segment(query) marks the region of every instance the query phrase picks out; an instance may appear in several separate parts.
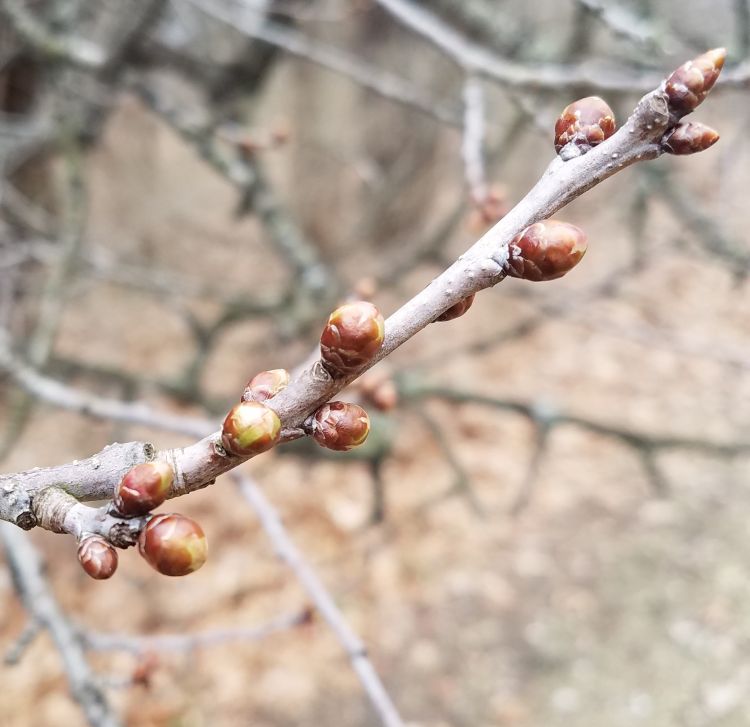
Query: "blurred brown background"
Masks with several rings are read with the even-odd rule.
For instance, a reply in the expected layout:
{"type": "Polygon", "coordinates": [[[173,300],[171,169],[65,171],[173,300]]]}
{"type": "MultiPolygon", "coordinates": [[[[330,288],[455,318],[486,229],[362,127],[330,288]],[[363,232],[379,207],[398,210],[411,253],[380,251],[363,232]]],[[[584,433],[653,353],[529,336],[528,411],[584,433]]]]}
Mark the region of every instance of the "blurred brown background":
{"type": "MultiPolygon", "coordinates": [[[[380,413],[360,387],[350,393],[373,413],[373,434],[362,450],[335,457],[305,443],[281,448],[247,465],[357,631],[406,722],[425,726],[748,725],[750,569],[750,303],[747,207],[750,108],[746,84],[720,85],[694,116],[721,131],[720,144],[695,158],[666,157],[630,169],[594,189],[558,216],[587,230],[590,252],[564,280],[541,284],[510,280],[480,295],[465,318],[425,330],[372,373],[399,393],[396,408],[380,413]]],[[[624,120],[640,94],[591,86],[537,89],[484,79],[486,181],[492,194],[483,216],[468,191],[462,155],[462,71],[447,55],[371,1],[176,0],[170,3],[0,0],[0,164],[0,312],[16,355],[54,380],[111,398],[147,402],[160,410],[219,418],[254,373],[265,368],[295,368],[313,348],[328,312],[349,293],[371,296],[386,316],[421,288],[531,186],[553,157],[551,126],[562,107],[580,95],[602,94],[624,120]],[[84,40],[113,55],[105,66],[88,67],[71,52],[28,36],[11,20],[18,6],[57,38],[84,40]],[[401,102],[372,90],[379,73],[404,81],[401,102]],[[310,59],[320,48],[343,55],[343,75],[310,59]]],[[[128,725],[288,727],[292,725],[349,727],[378,724],[338,642],[315,614],[310,622],[256,641],[237,640],[187,651],[91,652],[91,660],[128,725]]],[[[205,568],[185,579],[160,578],[132,551],[122,553],[119,572],[107,583],[89,581],[76,563],[73,539],[40,532],[29,534],[46,559],[50,586],[75,623],[90,631],[123,634],[183,634],[255,626],[310,604],[291,571],[279,563],[255,515],[228,479],[170,505],[202,523],[212,550],[205,568]]],[[[707,48],[725,44],[735,66],[750,52],[750,5],[744,0],[510,2],[437,0],[417,6],[511,64],[594,69],[604,77],[656,78],[707,48]]],[[[167,432],[88,418],[33,399],[0,371],[0,467],[9,472],[90,456],[110,441],[147,440],[165,448],[192,441],[167,432]]],[[[84,725],[51,640],[42,633],[14,666],[1,666],[0,726],[84,725]]],[[[7,572],[0,570],[0,648],[10,650],[27,622],[7,572]]]]}

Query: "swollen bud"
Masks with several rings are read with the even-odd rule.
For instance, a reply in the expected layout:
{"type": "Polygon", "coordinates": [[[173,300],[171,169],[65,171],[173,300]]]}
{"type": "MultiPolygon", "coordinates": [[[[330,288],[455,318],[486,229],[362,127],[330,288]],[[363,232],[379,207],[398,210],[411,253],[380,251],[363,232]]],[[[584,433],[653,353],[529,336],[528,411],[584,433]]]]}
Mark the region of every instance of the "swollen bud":
{"type": "Polygon", "coordinates": [[[666,152],[676,155],[688,155],[706,150],[719,140],[719,134],[713,129],[699,122],[681,122],[662,139],[662,146],[666,152]]]}
{"type": "Polygon", "coordinates": [[[369,416],[359,405],[337,401],[324,404],[316,412],[312,421],[312,435],[314,439],[320,446],[337,451],[347,451],[362,444],[367,438],[370,428],[369,416]]]}
{"type": "Polygon", "coordinates": [[[562,277],[578,263],[586,252],[587,242],[585,233],[574,225],[554,220],[545,220],[531,225],[514,238],[509,247],[509,258],[507,264],[507,275],[533,281],[547,281],[562,277]]]}
{"type": "Polygon", "coordinates": [[[92,579],[102,580],[110,578],[116,570],[118,563],[118,555],[115,548],[102,537],[95,535],[84,536],[79,544],[77,555],[83,569],[92,579]]]}
{"type": "Polygon", "coordinates": [[[693,111],[704,99],[715,83],[723,67],[726,57],[726,49],[718,48],[709,51],[685,63],[672,73],[665,81],[665,92],[667,96],[670,110],[676,115],[683,116],[693,111]]]}
{"type": "Polygon", "coordinates": [[[585,153],[612,135],[616,129],[614,113],[604,100],[596,96],[592,96],[575,101],[565,108],[555,124],[555,148],[558,153],[568,144],[572,142],[578,147],[580,153],[585,153]]]}
{"type": "Polygon", "coordinates": [[[475,295],[473,294],[463,299],[449,308],[434,320],[444,322],[453,320],[465,314],[473,304],[475,295]]]}
{"type": "Polygon", "coordinates": [[[278,441],[281,429],[281,423],[277,413],[262,403],[243,401],[232,408],[224,421],[222,431],[222,444],[226,451],[236,456],[249,456],[259,454],[272,448],[278,441]]]}
{"type": "Polygon", "coordinates": [[[398,388],[392,374],[386,368],[378,367],[378,369],[367,372],[357,380],[356,384],[363,398],[370,404],[380,411],[391,411],[397,406],[399,398],[398,388]]]}
{"type": "Polygon", "coordinates": [[[138,544],[140,554],[156,571],[168,576],[184,576],[199,569],[205,562],[207,555],[207,545],[205,535],[201,527],[194,520],[178,514],[159,514],[150,519],[140,534],[138,544]]]}
{"type": "Polygon", "coordinates": [[[174,474],[172,469],[166,462],[154,461],[137,465],[127,473],[116,487],[114,499],[114,506],[118,513],[125,516],[133,516],[144,515],[160,505],[165,501],[173,482],[174,474]]]}
{"type": "Polygon", "coordinates": [[[320,338],[321,356],[325,368],[334,376],[346,375],[367,364],[375,355],[382,345],[384,337],[384,319],[376,307],[369,302],[361,301],[342,305],[332,313],[320,338]]]}
{"type": "Polygon", "coordinates": [[[241,400],[247,402],[249,401],[263,402],[273,397],[288,385],[290,378],[289,372],[284,369],[275,369],[261,372],[248,382],[246,386],[241,400]]]}

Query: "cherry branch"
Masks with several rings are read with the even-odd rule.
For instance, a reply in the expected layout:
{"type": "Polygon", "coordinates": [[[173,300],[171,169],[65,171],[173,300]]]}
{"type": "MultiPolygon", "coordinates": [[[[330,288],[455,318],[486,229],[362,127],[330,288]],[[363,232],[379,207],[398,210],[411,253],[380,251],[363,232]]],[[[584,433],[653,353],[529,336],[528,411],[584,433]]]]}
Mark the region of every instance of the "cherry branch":
{"type": "MultiPolygon", "coordinates": [[[[702,150],[715,141],[718,135],[698,124],[679,123],[681,118],[697,106],[712,86],[724,61],[723,51],[712,51],[686,64],[640,100],[632,115],[616,133],[605,103],[586,99],[568,107],[561,118],[563,132],[558,131],[559,153],[530,192],[510,212],[430,284],[387,319],[381,346],[351,368],[337,370],[319,359],[296,375],[264,405],[278,417],[278,425],[268,446],[310,433],[313,415],[342,389],[437,319],[449,320],[448,312],[468,299],[511,275],[519,276],[518,265],[532,264],[518,245],[523,234],[539,221],[546,220],[583,193],[635,162],[654,159],[666,152],[683,153],[702,150]],[[586,115],[603,113],[597,122],[586,115]]],[[[110,499],[122,478],[134,465],[152,460],[167,463],[175,475],[167,497],[177,497],[212,484],[222,474],[238,466],[260,451],[244,452],[227,446],[221,429],[186,447],[158,451],[149,443],[113,444],[89,459],[60,466],[0,476],[0,516],[27,528],[37,524],[57,532],[69,532],[79,536],[89,532],[101,534],[117,545],[131,545],[140,523],[116,517],[106,509],[93,510],[80,504],[84,501],[110,499]]],[[[582,256],[579,250],[575,261],[551,278],[563,274],[582,256]]],[[[584,236],[568,229],[564,234],[584,236]]],[[[577,250],[574,240],[569,251],[577,250]]]]}

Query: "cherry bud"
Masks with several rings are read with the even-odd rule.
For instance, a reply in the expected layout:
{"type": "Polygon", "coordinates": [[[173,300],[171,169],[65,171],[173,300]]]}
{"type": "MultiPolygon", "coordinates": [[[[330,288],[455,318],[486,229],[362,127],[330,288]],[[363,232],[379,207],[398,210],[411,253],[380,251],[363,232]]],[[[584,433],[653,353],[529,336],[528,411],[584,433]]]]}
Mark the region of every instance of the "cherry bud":
{"type": "Polygon", "coordinates": [[[715,83],[723,67],[726,57],[726,49],[718,48],[709,51],[685,63],[673,72],[665,81],[664,89],[667,96],[670,110],[676,115],[681,117],[693,111],[704,99],[715,83]]]}
{"type": "Polygon", "coordinates": [[[368,363],[376,354],[382,345],[384,337],[384,320],[377,308],[365,300],[342,305],[331,314],[320,340],[322,362],[328,371],[335,376],[347,375],[368,363]]]}
{"type": "Polygon", "coordinates": [[[227,452],[234,455],[245,457],[258,454],[272,448],[278,441],[280,435],[281,423],[276,412],[259,402],[245,401],[234,406],[230,411],[224,421],[222,431],[222,445],[227,452]]]}
{"type": "Polygon", "coordinates": [[[97,535],[87,535],[80,541],[77,553],[78,558],[84,571],[93,579],[102,580],[110,578],[116,570],[118,563],[118,555],[116,549],[102,537],[97,535]]]}
{"type": "Polygon", "coordinates": [[[682,122],[666,135],[662,141],[662,146],[666,152],[676,155],[688,155],[706,150],[719,140],[719,134],[713,129],[699,122],[682,122]]]}
{"type": "Polygon", "coordinates": [[[288,385],[290,378],[289,372],[284,369],[275,369],[261,372],[248,382],[246,386],[242,397],[242,401],[248,401],[263,402],[273,397],[288,385]]]}
{"type": "Polygon", "coordinates": [[[555,148],[558,153],[568,144],[573,142],[578,149],[580,153],[584,153],[611,136],[616,131],[616,124],[613,111],[604,100],[596,96],[592,96],[577,100],[566,107],[555,124],[555,148]]]}
{"type": "Polygon", "coordinates": [[[475,295],[473,294],[463,299],[449,308],[434,320],[442,322],[453,320],[465,314],[473,304],[475,295]]]}
{"type": "Polygon", "coordinates": [[[533,224],[520,233],[510,244],[507,271],[508,275],[533,281],[547,281],[562,277],[578,263],[586,252],[587,244],[585,233],[574,225],[554,220],[548,220],[533,224]]]}
{"type": "Polygon", "coordinates": [[[160,514],[151,518],[140,533],[138,544],[140,554],[156,571],[168,576],[184,576],[199,569],[205,562],[207,555],[207,545],[205,535],[200,525],[191,519],[178,514],[160,514]]]}
{"type": "Polygon", "coordinates": [[[163,503],[166,499],[174,479],[174,473],[170,465],[162,461],[154,461],[137,465],[130,470],[117,485],[114,497],[114,506],[118,513],[125,516],[136,516],[146,514],[163,503]]]}
{"type": "Polygon", "coordinates": [[[369,434],[370,424],[368,415],[359,405],[338,401],[323,404],[316,412],[312,421],[312,436],[319,445],[335,451],[347,451],[362,444],[369,434]]]}

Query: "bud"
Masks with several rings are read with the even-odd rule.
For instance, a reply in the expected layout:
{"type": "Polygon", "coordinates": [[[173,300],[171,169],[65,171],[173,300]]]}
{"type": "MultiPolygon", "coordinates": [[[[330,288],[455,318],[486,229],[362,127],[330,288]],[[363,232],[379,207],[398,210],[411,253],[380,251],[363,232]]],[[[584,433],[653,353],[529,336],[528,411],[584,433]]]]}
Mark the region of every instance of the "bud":
{"type": "Polygon", "coordinates": [[[241,401],[250,402],[248,401],[263,402],[273,397],[288,385],[290,378],[289,372],[284,369],[275,369],[261,372],[248,382],[246,386],[241,401]]]}
{"type": "Polygon", "coordinates": [[[604,100],[596,96],[592,96],[575,101],[565,108],[555,124],[555,148],[558,153],[569,143],[573,142],[579,149],[581,153],[585,153],[612,135],[616,129],[616,124],[613,111],[604,100]]]}
{"type": "Polygon", "coordinates": [[[475,295],[472,294],[450,307],[434,320],[443,322],[455,319],[465,314],[473,304],[475,295]]]}
{"type": "Polygon", "coordinates": [[[194,520],[178,514],[160,514],[151,518],[140,533],[138,544],[141,556],[157,571],[168,576],[183,576],[197,570],[204,564],[207,554],[207,547],[205,535],[201,527],[194,520]]]}
{"type": "Polygon", "coordinates": [[[574,225],[554,220],[547,220],[530,225],[510,243],[507,270],[508,275],[533,281],[547,281],[562,277],[578,263],[586,252],[587,244],[585,233],[574,225]]]}
{"type": "Polygon", "coordinates": [[[103,538],[97,535],[90,535],[84,537],[79,544],[77,555],[83,569],[93,579],[102,580],[110,578],[116,570],[118,563],[118,555],[115,548],[103,538]]]}
{"type": "Polygon", "coordinates": [[[337,451],[347,451],[362,444],[367,438],[370,428],[369,416],[359,405],[337,401],[324,404],[316,411],[312,423],[312,436],[320,446],[337,451]]]}
{"type": "Polygon", "coordinates": [[[321,336],[320,343],[322,360],[327,370],[334,376],[348,374],[363,366],[373,358],[382,345],[384,337],[384,320],[377,308],[369,302],[360,301],[342,305],[332,313],[321,336]]]}
{"type": "Polygon", "coordinates": [[[163,503],[166,499],[174,479],[174,473],[170,465],[162,461],[154,461],[137,465],[130,470],[122,479],[115,489],[114,504],[115,508],[119,514],[130,517],[146,514],[163,503]]]}
{"type": "Polygon", "coordinates": [[[672,73],[665,82],[665,92],[667,96],[670,109],[676,115],[683,116],[693,111],[704,99],[715,83],[723,67],[726,57],[726,49],[718,48],[709,51],[685,63],[672,73]]]}
{"type": "Polygon", "coordinates": [[[258,454],[272,448],[277,442],[280,436],[281,424],[277,413],[260,402],[248,402],[244,401],[234,406],[230,411],[223,424],[222,435],[222,444],[227,452],[239,456],[249,456],[258,454]]]}
{"type": "Polygon", "coordinates": [[[388,379],[375,388],[369,395],[370,400],[377,410],[384,412],[391,411],[397,406],[399,397],[398,389],[393,379],[388,379]]]}
{"type": "Polygon", "coordinates": [[[676,155],[688,155],[706,150],[719,140],[719,134],[711,128],[699,122],[681,122],[662,139],[662,146],[666,152],[676,155]]]}
{"type": "Polygon", "coordinates": [[[356,385],[359,389],[363,398],[377,409],[384,412],[391,411],[397,406],[399,397],[398,388],[390,371],[380,365],[377,370],[370,370],[357,380],[356,385]]]}
{"type": "Polygon", "coordinates": [[[473,199],[474,205],[467,222],[468,229],[476,234],[480,234],[488,229],[488,227],[496,223],[506,215],[509,210],[507,189],[497,184],[492,184],[488,189],[483,199],[473,199]]]}

